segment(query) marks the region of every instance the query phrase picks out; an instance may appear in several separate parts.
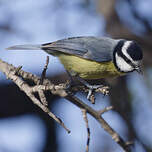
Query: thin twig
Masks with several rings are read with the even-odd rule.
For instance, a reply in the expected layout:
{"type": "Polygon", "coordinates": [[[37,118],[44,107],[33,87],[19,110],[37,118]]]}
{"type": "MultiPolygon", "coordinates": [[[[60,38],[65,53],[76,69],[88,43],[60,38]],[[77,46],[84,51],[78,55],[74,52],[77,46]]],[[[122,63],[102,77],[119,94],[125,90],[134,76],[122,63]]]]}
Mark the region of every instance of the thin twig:
{"type": "Polygon", "coordinates": [[[113,106],[109,106],[107,107],[102,110],[100,110],[98,111],[99,115],[101,115],[108,111],[113,110],[115,108],[113,106]]]}
{"type": "Polygon", "coordinates": [[[80,109],[82,110],[83,118],[85,122],[87,130],[87,139],[86,152],[90,152],[89,151],[90,137],[90,129],[88,124],[87,111],[84,109],[80,109]]]}
{"type": "Polygon", "coordinates": [[[47,108],[48,104],[48,103],[45,96],[44,92],[42,90],[38,90],[38,93],[40,100],[44,106],[45,105],[47,108]]]}
{"type": "MultiPolygon", "coordinates": [[[[47,56],[46,63],[42,72],[39,84],[42,85],[44,80],[46,76],[46,73],[49,62],[49,56],[47,56]]],[[[41,102],[46,106],[48,106],[48,103],[45,96],[44,92],[41,90],[38,91],[38,92],[41,102]]]]}
{"type": "Polygon", "coordinates": [[[40,85],[43,84],[43,80],[44,80],[46,76],[46,72],[48,67],[49,61],[49,56],[47,56],[46,63],[42,72],[40,81],[40,85]]]}

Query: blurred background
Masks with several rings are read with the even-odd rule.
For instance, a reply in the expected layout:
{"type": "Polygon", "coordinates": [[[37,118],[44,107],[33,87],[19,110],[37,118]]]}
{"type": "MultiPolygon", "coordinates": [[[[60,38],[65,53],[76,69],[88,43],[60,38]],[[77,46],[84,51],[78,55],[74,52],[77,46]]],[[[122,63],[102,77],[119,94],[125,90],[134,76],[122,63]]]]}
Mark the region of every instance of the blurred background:
{"type": "MultiPolygon", "coordinates": [[[[121,135],[125,141],[129,140],[134,141],[133,152],[152,152],[152,93],[151,95],[152,87],[152,35],[152,0],[44,0],[28,0],[24,1],[18,0],[0,0],[0,58],[16,66],[22,65],[24,70],[35,74],[40,75],[46,60],[47,54],[42,51],[5,51],[5,48],[12,45],[32,43],[36,44],[49,42],[64,38],[75,36],[109,36],[115,38],[135,39],[141,46],[144,52],[144,75],[140,77],[137,73],[133,73],[115,80],[110,83],[111,87],[110,96],[104,97],[101,94],[97,95],[96,105],[91,105],[86,99],[86,95],[80,93],[76,95],[95,109],[101,109],[112,104],[116,109],[103,115],[103,116],[108,123],[121,135]]],[[[71,134],[67,134],[64,129],[57,124],[30,101],[26,95],[17,88],[11,81],[6,79],[4,75],[0,72],[0,152],[79,152],[85,151],[87,135],[85,126],[80,109],[73,105],[69,102],[56,96],[50,95],[48,97],[50,110],[62,119],[71,131],[71,134]]],[[[93,118],[89,116],[89,124],[91,131],[91,135],[90,152],[119,152],[123,151],[100,126],[93,118]]],[[[66,76],[64,68],[59,62],[57,58],[50,56],[49,68],[47,72],[47,77],[56,83],[66,80],[66,76]]]]}

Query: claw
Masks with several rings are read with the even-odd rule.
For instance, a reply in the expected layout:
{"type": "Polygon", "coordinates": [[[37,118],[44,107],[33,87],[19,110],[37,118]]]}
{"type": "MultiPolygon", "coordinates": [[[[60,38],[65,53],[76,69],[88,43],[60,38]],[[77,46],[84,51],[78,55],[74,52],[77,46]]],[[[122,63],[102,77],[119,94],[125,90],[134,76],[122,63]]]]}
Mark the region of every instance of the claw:
{"type": "Polygon", "coordinates": [[[89,89],[88,96],[87,94],[87,99],[90,100],[90,98],[93,92],[93,89],[89,89]]]}
{"type": "MultiPolygon", "coordinates": [[[[80,77],[78,76],[76,76],[77,80],[82,83],[82,84],[88,88],[86,91],[88,92],[87,97],[88,100],[91,101],[92,105],[93,104],[95,103],[95,99],[94,92],[99,92],[103,94],[104,96],[109,94],[109,87],[102,85],[91,85],[86,81],[80,77]]],[[[69,76],[70,80],[69,84],[67,86],[66,90],[71,90],[69,89],[73,87],[71,86],[75,86],[75,81],[73,81],[73,79],[70,73],[68,72],[67,72],[69,76]]]]}
{"type": "Polygon", "coordinates": [[[110,91],[106,90],[110,88],[102,85],[93,85],[87,84],[88,89],[89,89],[87,97],[88,100],[91,101],[92,104],[96,103],[95,102],[94,92],[96,91],[97,92],[102,92],[104,96],[108,94],[109,92],[110,91]]]}
{"type": "Polygon", "coordinates": [[[102,86],[104,87],[100,87],[95,91],[100,92],[105,96],[109,94],[109,87],[107,86],[102,86]]]}

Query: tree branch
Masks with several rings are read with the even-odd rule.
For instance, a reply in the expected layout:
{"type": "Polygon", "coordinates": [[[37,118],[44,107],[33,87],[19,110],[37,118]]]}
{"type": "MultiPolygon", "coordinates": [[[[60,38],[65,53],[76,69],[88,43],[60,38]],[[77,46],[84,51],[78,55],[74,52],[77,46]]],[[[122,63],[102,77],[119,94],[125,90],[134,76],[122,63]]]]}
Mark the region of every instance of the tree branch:
{"type": "MultiPolygon", "coordinates": [[[[50,111],[43,103],[42,105],[43,101],[42,102],[35,97],[33,93],[37,92],[41,93],[39,94],[43,93],[38,91],[40,91],[45,90],[45,86],[39,85],[38,85],[34,87],[29,86],[29,85],[18,76],[17,77],[16,73],[18,70],[18,68],[16,68],[9,64],[1,60],[0,61],[0,71],[4,73],[8,79],[12,80],[20,89],[21,90],[25,92],[25,93],[33,102],[35,104],[38,106],[51,117],[57,122],[69,133],[70,133],[70,130],[66,128],[64,124],[61,119],[60,119],[57,117],[51,112],[50,111]]],[[[42,98],[41,96],[40,98],[42,98]]]]}
{"type": "MultiPolygon", "coordinates": [[[[69,132],[70,132],[65,126],[63,122],[51,112],[49,110],[43,102],[39,100],[35,97],[33,93],[41,91],[40,93],[45,91],[49,91],[53,94],[58,95],[61,97],[63,97],[81,109],[83,109],[93,117],[99,122],[102,128],[104,128],[105,131],[110,134],[113,140],[122,147],[125,152],[130,152],[130,147],[110,126],[103,118],[101,115],[102,113],[112,109],[113,108],[107,108],[103,110],[97,111],[92,108],[73,95],[72,93],[66,91],[66,84],[62,84],[56,85],[52,84],[48,79],[44,78],[43,81],[43,85],[39,85],[41,80],[41,78],[37,76],[30,73],[24,71],[15,67],[12,65],[0,60],[0,71],[4,73],[8,79],[11,79],[21,90],[25,92],[28,97],[33,101],[33,103],[40,107],[40,108],[56,121],[69,132]],[[33,81],[36,85],[34,86],[30,86],[23,80],[22,80],[23,79],[27,80],[28,79],[33,81]],[[21,77],[23,78],[21,79],[20,76],[21,77]]],[[[43,94],[42,96],[44,97],[45,95],[43,94]]]]}

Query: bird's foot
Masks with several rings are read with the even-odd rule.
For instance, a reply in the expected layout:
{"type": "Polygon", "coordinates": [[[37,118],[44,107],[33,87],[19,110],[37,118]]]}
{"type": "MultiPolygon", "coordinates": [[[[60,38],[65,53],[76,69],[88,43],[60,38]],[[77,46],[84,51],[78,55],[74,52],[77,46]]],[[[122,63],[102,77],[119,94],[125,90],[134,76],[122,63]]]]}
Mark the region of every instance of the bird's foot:
{"type": "Polygon", "coordinates": [[[87,98],[90,102],[91,101],[92,104],[96,103],[95,102],[95,98],[94,94],[95,92],[99,92],[103,93],[104,97],[106,95],[108,95],[109,91],[109,87],[108,86],[100,85],[93,85],[87,84],[86,86],[88,89],[88,93],[87,98]]]}
{"type": "Polygon", "coordinates": [[[95,103],[95,97],[94,93],[96,92],[100,92],[101,93],[105,96],[106,95],[108,95],[109,91],[109,87],[107,86],[101,85],[103,84],[99,85],[91,85],[86,81],[83,79],[79,77],[76,78],[84,85],[88,88],[87,92],[88,92],[87,98],[90,102],[91,100],[92,105],[93,104],[95,103]]]}

